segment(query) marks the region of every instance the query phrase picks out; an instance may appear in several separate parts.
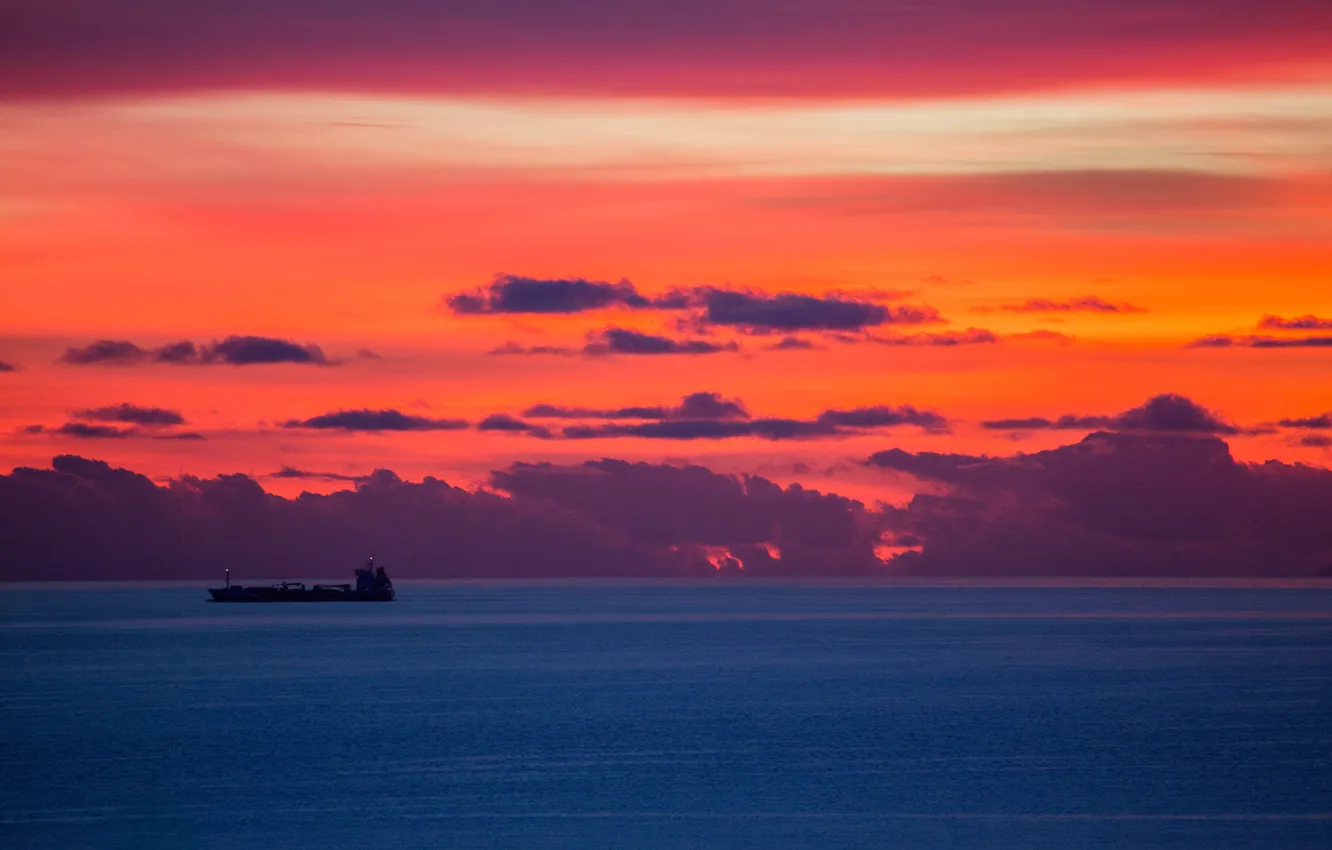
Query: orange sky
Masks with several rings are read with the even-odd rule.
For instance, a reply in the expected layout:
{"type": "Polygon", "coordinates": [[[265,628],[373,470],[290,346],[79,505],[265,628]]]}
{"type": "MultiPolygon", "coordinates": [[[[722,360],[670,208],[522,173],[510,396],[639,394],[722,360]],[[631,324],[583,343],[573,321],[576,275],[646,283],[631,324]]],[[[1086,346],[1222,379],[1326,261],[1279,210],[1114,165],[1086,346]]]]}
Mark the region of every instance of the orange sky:
{"type": "MultiPolygon", "coordinates": [[[[472,482],[515,459],[603,457],[704,461],[723,471],[756,471],[869,499],[901,496],[855,463],[881,447],[1003,454],[1060,444],[1070,433],[1014,434],[980,428],[981,420],[1120,412],[1164,391],[1184,394],[1254,433],[1230,439],[1237,457],[1329,464],[1329,449],[1299,445],[1299,433],[1263,425],[1332,410],[1332,347],[1187,348],[1204,335],[1318,337],[1319,330],[1258,330],[1263,315],[1332,317],[1332,72],[1304,61],[1298,74],[1253,73],[1253,79],[1138,80],[976,94],[746,100],[614,93],[337,93],[305,87],[31,96],[0,104],[0,358],[17,369],[0,375],[0,469],[44,464],[58,452],[98,457],[158,476],[239,471],[261,476],[283,467],[358,474],[379,467],[472,482]],[[900,332],[992,331],[998,342],[954,347],[852,344],[805,332],[814,350],[767,350],[782,337],[714,328],[708,339],[740,348],[706,355],[493,355],[499,345],[581,347],[586,334],[612,325],[682,339],[675,312],[618,308],[570,314],[456,315],[443,299],[488,285],[497,274],[631,283],[647,297],[696,286],[934,307],[946,321],[900,332]],[[811,419],[824,409],[907,404],[946,415],[950,434],[903,428],[827,440],[564,441],[471,430],[346,433],[280,428],[283,421],[360,408],[473,421],[545,402],[586,407],[669,404],[696,390],[742,399],[754,415],[811,419]],[[78,366],[57,362],[67,348],[124,339],[147,349],[186,338],[200,344],[240,333],[318,345],[336,365],[78,366]],[[178,411],[202,440],[98,439],[50,433],[80,411],[123,403],[178,411]],[[1005,310],[1036,298],[1059,303],[1090,297],[1141,309],[1117,312],[1005,310]]],[[[264,481],[277,491],[342,485],[264,481]]]]}

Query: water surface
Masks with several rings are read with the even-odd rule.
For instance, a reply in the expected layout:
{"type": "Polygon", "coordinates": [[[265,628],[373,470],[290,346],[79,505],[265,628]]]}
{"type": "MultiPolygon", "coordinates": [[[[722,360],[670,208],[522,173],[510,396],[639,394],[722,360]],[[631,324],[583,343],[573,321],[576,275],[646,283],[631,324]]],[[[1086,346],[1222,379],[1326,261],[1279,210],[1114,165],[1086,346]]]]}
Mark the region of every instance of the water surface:
{"type": "Polygon", "coordinates": [[[1332,847],[1332,585],[1212,586],[949,586],[800,583],[469,583],[401,583],[398,603],[235,606],[204,603],[201,588],[177,586],[25,586],[0,589],[0,845],[20,847],[1144,847],[1332,847]]]}

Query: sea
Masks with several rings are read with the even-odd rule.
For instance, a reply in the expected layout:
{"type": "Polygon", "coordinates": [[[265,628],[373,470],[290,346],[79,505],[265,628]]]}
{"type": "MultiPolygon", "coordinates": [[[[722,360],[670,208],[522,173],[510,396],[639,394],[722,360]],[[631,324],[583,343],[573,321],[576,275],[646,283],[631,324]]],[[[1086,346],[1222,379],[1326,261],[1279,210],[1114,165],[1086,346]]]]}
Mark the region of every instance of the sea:
{"type": "Polygon", "coordinates": [[[203,585],[13,585],[0,588],[0,845],[9,848],[1025,848],[1332,848],[1332,583],[864,583],[731,581],[399,582],[396,603],[229,605],[208,603],[203,585]]]}

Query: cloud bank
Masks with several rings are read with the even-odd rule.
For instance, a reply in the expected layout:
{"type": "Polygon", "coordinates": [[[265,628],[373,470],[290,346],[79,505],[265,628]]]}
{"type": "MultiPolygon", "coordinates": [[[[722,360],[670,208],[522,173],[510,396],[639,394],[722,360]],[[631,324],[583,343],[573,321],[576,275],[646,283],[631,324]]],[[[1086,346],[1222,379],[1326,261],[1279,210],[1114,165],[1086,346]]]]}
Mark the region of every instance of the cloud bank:
{"type": "MultiPolygon", "coordinates": [[[[432,477],[413,484],[384,469],[362,476],[283,469],[270,477],[347,482],[355,489],[327,495],[274,496],[246,475],[186,476],[162,484],[98,461],[63,454],[47,469],[20,468],[0,477],[0,535],[7,541],[0,579],[212,579],[239,565],[263,577],[341,577],[365,553],[373,552],[405,577],[712,576],[723,566],[745,575],[1100,576],[1306,576],[1332,566],[1332,470],[1280,463],[1238,464],[1215,433],[1134,431],[1092,433],[1077,443],[1033,454],[997,457],[886,449],[867,458],[867,467],[922,484],[906,506],[872,508],[852,499],[751,476],[722,475],[700,466],[675,466],[606,459],[578,464],[516,464],[491,474],[490,490],[467,491],[432,477]]],[[[744,424],[744,420],[713,420],[714,425],[744,424]]]]}
{"type": "Polygon", "coordinates": [[[895,568],[918,575],[960,575],[1279,576],[1310,575],[1332,564],[1332,470],[1272,462],[1254,466],[1235,462],[1220,437],[1185,433],[1096,432],[1078,443],[1034,454],[1000,457],[883,451],[868,458],[869,465],[944,487],[941,495],[916,495],[905,508],[886,511],[885,522],[894,534],[924,543],[893,562],[895,568]]]}
{"type": "MultiPolygon", "coordinates": [[[[697,466],[677,467],[606,460],[571,466],[517,464],[493,475],[494,492],[462,490],[435,478],[408,484],[386,469],[358,478],[352,491],[287,499],[267,493],[250,476],[183,477],[159,486],[144,476],[97,461],[67,455],[54,458],[51,469],[20,468],[0,478],[0,530],[8,550],[0,565],[2,580],[123,578],[217,580],[228,567],[239,577],[341,577],[372,552],[401,577],[502,577],[714,575],[719,550],[742,560],[753,575],[862,575],[882,568],[874,553],[878,532],[875,518],[857,501],[794,486],[783,488],[762,477],[721,475],[697,466]]],[[[289,478],[330,476],[291,470],[277,474],[289,478]]]]}

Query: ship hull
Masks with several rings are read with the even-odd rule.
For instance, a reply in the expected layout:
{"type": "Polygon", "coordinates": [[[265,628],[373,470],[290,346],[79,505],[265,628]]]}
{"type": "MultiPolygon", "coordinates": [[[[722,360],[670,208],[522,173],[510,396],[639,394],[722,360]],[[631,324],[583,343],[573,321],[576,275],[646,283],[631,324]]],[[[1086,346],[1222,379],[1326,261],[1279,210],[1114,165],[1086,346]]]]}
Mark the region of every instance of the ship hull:
{"type": "Polygon", "coordinates": [[[210,588],[211,601],[234,603],[295,602],[386,602],[395,600],[393,589],[361,592],[353,591],[315,589],[250,588],[210,588]]]}

